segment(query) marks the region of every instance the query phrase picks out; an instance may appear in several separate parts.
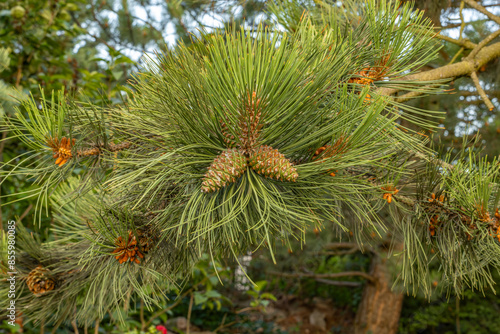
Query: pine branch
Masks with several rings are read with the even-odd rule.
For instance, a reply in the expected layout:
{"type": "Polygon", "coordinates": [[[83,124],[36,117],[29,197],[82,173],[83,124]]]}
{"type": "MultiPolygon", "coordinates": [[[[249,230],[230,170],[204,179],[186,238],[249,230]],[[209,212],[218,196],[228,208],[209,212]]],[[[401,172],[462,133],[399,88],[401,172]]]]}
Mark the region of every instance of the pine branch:
{"type": "Polygon", "coordinates": [[[443,35],[439,34],[435,37],[457,45],[468,49],[473,49],[478,46],[474,43],[467,39],[457,39],[459,40],[443,35]]]}
{"type": "Polygon", "coordinates": [[[488,36],[475,46],[467,57],[467,59],[469,59],[473,60],[479,51],[483,48],[489,43],[497,37],[500,36],[500,30],[497,30],[488,36]]]}
{"type": "MultiPolygon", "coordinates": [[[[475,56],[474,60],[464,60],[458,63],[447,65],[433,70],[422,72],[401,78],[401,80],[408,81],[430,81],[444,79],[449,79],[450,81],[455,78],[469,75],[500,56],[500,42],[481,49],[475,56]]],[[[401,90],[401,89],[382,87],[384,88],[378,88],[375,92],[381,95],[391,95],[401,90]]]]}
{"type": "Polygon", "coordinates": [[[483,89],[480,84],[479,79],[476,72],[475,71],[470,74],[470,76],[481,98],[482,99],[489,110],[490,111],[494,110],[494,106],[491,101],[488,97],[483,89]]]}

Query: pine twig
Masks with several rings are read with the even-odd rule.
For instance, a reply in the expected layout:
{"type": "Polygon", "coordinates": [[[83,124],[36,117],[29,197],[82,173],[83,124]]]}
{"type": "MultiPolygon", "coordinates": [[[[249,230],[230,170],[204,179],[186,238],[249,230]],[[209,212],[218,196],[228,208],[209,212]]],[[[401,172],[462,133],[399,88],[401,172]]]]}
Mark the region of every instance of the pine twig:
{"type": "MultiPolygon", "coordinates": [[[[394,98],[395,101],[400,103],[405,102],[419,96],[423,94],[421,91],[413,91],[394,98]]],[[[436,84],[432,85],[427,85],[423,87],[427,88],[437,88],[442,85],[440,84],[436,84]]]]}
{"type": "Polygon", "coordinates": [[[99,323],[100,325],[98,318],[95,323],[95,327],[94,334],[98,334],[99,332],[99,323]]]}
{"type": "Polygon", "coordinates": [[[21,220],[23,219],[27,216],[29,212],[33,207],[34,206],[30,203],[29,205],[19,218],[19,221],[23,221],[21,220]]]}
{"type": "Polygon", "coordinates": [[[459,11],[459,15],[461,23],[460,22],[459,39],[462,39],[462,35],[465,27],[465,21],[463,16],[464,2],[465,1],[461,1],[459,11]]]}
{"type": "Polygon", "coordinates": [[[72,320],[71,323],[73,327],[74,331],[74,334],[79,334],[79,333],[77,325],[76,320],[72,320]]]}
{"type": "Polygon", "coordinates": [[[402,203],[410,207],[413,207],[415,204],[415,200],[412,199],[408,197],[401,195],[393,195],[393,196],[397,201],[402,203]]]}
{"type": "Polygon", "coordinates": [[[480,84],[479,79],[476,72],[475,71],[471,73],[470,76],[480,96],[484,102],[487,107],[488,107],[489,111],[492,111],[494,108],[494,106],[488,97],[483,89],[480,84]]]}
{"type": "Polygon", "coordinates": [[[51,334],[55,334],[56,333],[58,328],[59,328],[60,324],[60,322],[58,322],[53,328],[51,332],[51,334]]]}
{"type": "Polygon", "coordinates": [[[453,64],[458,57],[462,54],[465,49],[466,48],[462,47],[458,50],[460,51],[457,51],[448,64],[448,65],[453,64]]]}
{"type": "MultiPolygon", "coordinates": [[[[468,76],[479,68],[500,57],[500,42],[485,47],[478,52],[473,62],[468,59],[452,64],[447,65],[431,70],[418,73],[401,78],[398,80],[419,81],[423,81],[442,80],[447,79],[451,80],[458,77],[468,76]]],[[[401,90],[400,88],[379,87],[375,91],[376,94],[389,96],[401,90]]]]}
{"type": "Polygon", "coordinates": [[[467,58],[471,60],[473,60],[479,51],[494,39],[500,35],[500,29],[492,33],[483,40],[478,44],[476,45],[468,56],[467,58]]]}
{"type": "Polygon", "coordinates": [[[477,45],[469,40],[467,39],[457,39],[459,40],[443,35],[440,34],[435,37],[451,43],[455,44],[464,48],[470,49],[474,49],[477,45]]]}
{"type": "Polygon", "coordinates": [[[74,311],[74,316],[75,316],[73,320],[72,319],[71,323],[74,329],[74,334],[79,334],[79,331],[78,330],[76,318],[77,310],[76,305],[74,311]]]}

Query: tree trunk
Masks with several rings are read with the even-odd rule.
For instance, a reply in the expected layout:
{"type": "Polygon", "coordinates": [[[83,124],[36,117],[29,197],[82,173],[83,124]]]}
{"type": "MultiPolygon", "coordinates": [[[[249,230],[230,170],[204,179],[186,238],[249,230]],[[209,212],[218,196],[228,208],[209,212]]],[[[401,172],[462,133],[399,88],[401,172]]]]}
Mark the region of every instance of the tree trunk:
{"type": "Polygon", "coordinates": [[[372,260],[371,269],[371,274],[374,278],[374,282],[367,282],[363,292],[362,299],[357,312],[355,320],[355,334],[397,334],[398,326],[403,300],[403,294],[398,292],[391,291],[391,276],[388,271],[387,260],[379,254],[375,254],[372,260]]]}

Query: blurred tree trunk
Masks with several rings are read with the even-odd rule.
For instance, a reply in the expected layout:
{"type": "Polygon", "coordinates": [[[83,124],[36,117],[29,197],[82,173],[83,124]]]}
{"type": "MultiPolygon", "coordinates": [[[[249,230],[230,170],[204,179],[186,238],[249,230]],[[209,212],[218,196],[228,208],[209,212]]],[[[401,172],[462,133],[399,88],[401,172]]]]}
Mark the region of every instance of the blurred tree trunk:
{"type": "Polygon", "coordinates": [[[357,312],[354,326],[355,330],[355,334],[397,334],[398,326],[403,300],[403,294],[396,291],[391,291],[392,282],[391,281],[391,276],[388,270],[387,259],[379,253],[375,253],[371,266],[371,274],[374,278],[374,282],[367,282],[363,292],[362,299],[357,312]]]}

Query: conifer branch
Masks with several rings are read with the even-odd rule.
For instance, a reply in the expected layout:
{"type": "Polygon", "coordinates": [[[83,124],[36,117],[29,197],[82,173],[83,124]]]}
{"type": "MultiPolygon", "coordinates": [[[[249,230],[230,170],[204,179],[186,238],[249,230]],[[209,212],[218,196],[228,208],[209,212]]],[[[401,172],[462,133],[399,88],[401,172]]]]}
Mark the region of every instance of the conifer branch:
{"type": "MultiPolygon", "coordinates": [[[[413,81],[429,81],[447,79],[451,80],[458,77],[470,75],[473,72],[478,70],[483,66],[500,57],[500,42],[482,48],[475,56],[473,60],[464,60],[460,62],[443,66],[434,70],[426,71],[404,77],[398,80],[413,81]]],[[[400,88],[396,88],[380,87],[375,90],[375,93],[382,95],[393,95],[402,89],[400,88]]]]}
{"type": "Polygon", "coordinates": [[[494,106],[491,101],[488,97],[483,89],[480,84],[479,79],[476,72],[475,71],[471,73],[470,76],[478,92],[483,101],[489,110],[490,111],[494,110],[494,106]]]}
{"type": "Polygon", "coordinates": [[[470,53],[466,58],[469,59],[473,60],[479,51],[483,48],[489,43],[493,40],[500,35],[500,29],[499,29],[488,36],[484,39],[478,44],[474,47],[470,53]]]}
{"type": "Polygon", "coordinates": [[[435,37],[443,40],[457,45],[467,49],[473,49],[478,46],[474,43],[467,39],[457,39],[459,40],[443,35],[439,34],[435,37]]]}

